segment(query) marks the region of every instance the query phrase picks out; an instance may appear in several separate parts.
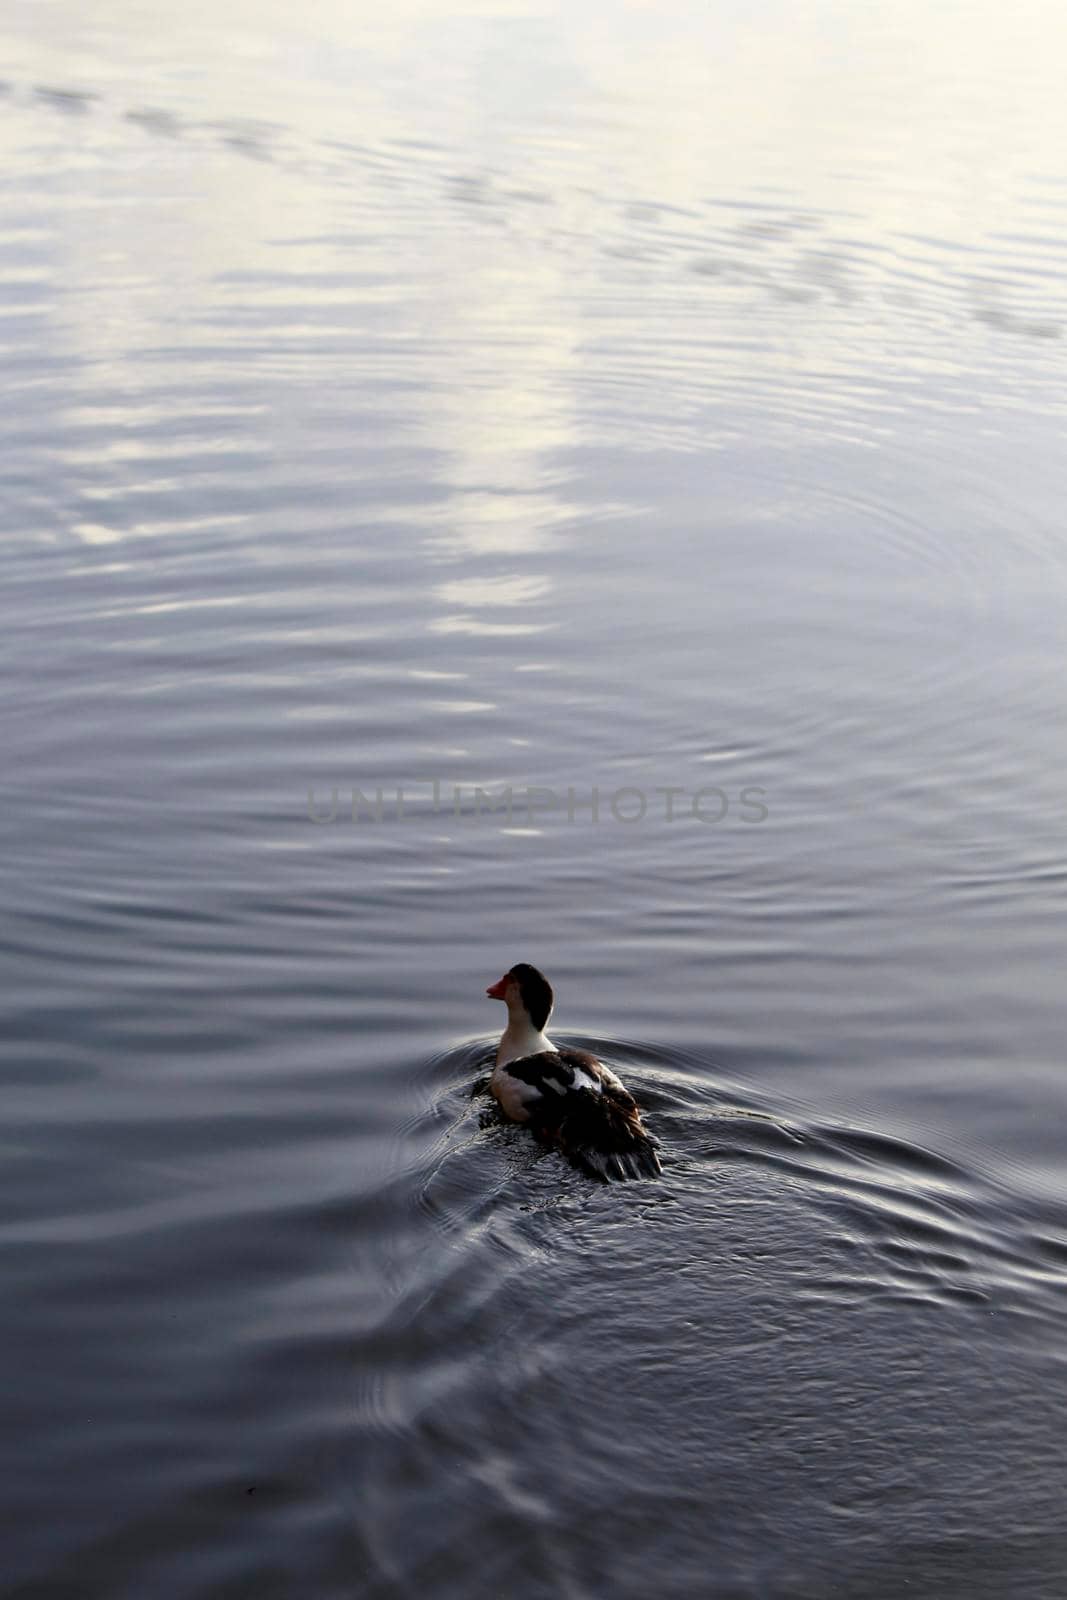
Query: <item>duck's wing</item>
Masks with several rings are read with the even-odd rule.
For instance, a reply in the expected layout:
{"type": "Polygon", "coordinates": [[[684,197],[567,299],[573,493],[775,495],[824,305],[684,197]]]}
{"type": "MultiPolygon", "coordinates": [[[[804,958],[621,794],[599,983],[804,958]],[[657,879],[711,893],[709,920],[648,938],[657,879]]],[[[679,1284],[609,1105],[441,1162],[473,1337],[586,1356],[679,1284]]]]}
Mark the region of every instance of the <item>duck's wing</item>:
{"type": "Polygon", "coordinates": [[[578,1073],[590,1076],[602,1087],[610,1087],[622,1092],[628,1099],[632,1099],[621,1080],[608,1066],[590,1053],[581,1049],[565,1047],[557,1053],[575,1068],[578,1073]]]}
{"type": "Polygon", "coordinates": [[[548,1106],[584,1089],[600,1092],[606,1083],[618,1080],[606,1075],[606,1071],[593,1055],[581,1050],[565,1048],[557,1051],[542,1052],[508,1062],[503,1070],[509,1076],[519,1080],[537,1093],[548,1106]]]}
{"type": "Polygon", "coordinates": [[[558,1146],[575,1165],[598,1179],[656,1177],[661,1170],[655,1140],[643,1126],[635,1100],[610,1070],[587,1052],[565,1048],[559,1051],[544,1052],[508,1063],[506,1074],[521,1081],[528,1093],[524,1103],[531,1126],[540,1139],[558,1146]]]}

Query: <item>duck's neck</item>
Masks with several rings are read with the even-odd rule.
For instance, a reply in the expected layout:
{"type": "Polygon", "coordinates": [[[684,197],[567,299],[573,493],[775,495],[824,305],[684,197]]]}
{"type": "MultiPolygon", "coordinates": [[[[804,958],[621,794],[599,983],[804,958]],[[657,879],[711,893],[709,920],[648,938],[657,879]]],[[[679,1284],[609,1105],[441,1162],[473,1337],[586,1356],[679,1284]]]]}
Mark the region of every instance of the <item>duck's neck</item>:
{"type": "Polygon", "coordinates": [[[501,1038],[496,1057],[496,1065],[501,1066],[510,1061],[549,1050],[554,1048],[546,1034],[535,1027],[525,1009],[509,1011],[508,1024],[501,1038]]]}

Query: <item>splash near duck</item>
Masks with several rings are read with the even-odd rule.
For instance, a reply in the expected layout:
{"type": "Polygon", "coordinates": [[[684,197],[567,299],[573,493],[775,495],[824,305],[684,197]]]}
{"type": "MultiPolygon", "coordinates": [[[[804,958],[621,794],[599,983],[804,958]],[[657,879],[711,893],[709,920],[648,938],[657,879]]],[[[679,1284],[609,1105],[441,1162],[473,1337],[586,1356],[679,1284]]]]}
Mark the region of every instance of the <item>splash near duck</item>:
{"type": "Polygon", "coordinates": [[[530,964],[518,963],[486,990],[487,996],[505,1002],[509,1019],[499,1044],[489,1088],[508,1120],[528,1124],[539,1141],[559,1149],[579,1170],[600,1181],[657,1177],[661,1171],[656,1139],[644,1128],[636,1101],[613,1071],[586,1050],[554,1047],[545,1032],[554,1004],[553,989],[542,973],[530,964]]]}

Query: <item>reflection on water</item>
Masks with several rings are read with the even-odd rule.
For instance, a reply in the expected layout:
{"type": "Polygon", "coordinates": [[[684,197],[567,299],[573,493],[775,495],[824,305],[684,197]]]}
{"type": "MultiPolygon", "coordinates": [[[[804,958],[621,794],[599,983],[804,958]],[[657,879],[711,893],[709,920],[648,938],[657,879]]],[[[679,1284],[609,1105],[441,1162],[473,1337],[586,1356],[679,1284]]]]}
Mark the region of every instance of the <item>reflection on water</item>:
{"type": "Polygon", "coordinates": [[[0,518],[7,581],[3,1068],[7,1137],[5,1396],[15,1513],[5,1563],[20,1595],[575,1595],[1056,1595],[1063,1584],[1061,1324],[1067,1255],[1062,1062],[1064,466],[1065,34],[1052,5],[778,9],[600,4],[536,14],[503,0],[455,11],[421,0],[372,14],[236,0],[167,17],[140,1],[12,0],[1,21],[0,518]],[[488,980],[517,958],[537,961],[558,983],[561,1025],[620,1063],[665,1145],[663,1183],[600,1194],[474,1101],[488,980]],[[410,792],[404,816],[311,821],[307,795],[410,792]],[[533,816],[426,800],[426,796],[541,791],[533,816]],[[664,802],[708,787],[732,798],[717,822],[664,802]],[[585,803],[593,792],[651,797],[632,822],[585,803]],[[731,802],[758,788],[764,819],[731,802]]]}

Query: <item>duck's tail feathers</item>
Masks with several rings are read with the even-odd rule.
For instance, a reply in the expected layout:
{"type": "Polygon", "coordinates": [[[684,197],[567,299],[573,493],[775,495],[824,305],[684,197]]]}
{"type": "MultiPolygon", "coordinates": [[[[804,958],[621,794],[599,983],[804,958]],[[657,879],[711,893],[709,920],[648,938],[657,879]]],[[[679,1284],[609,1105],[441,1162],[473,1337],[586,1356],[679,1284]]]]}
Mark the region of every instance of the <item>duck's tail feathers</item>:
{"type": "Polygon", "coordinates": [[[572,1101],[555,1131],[555,1142],[576,1167],[601,1182],[658,1177],[662,1169],[657,1151],[658,1141],[643,1127],[638,1107],[627,1091],[606,1085],[600,1094],[586,1088],[568,1098],[572,1101]]]}

